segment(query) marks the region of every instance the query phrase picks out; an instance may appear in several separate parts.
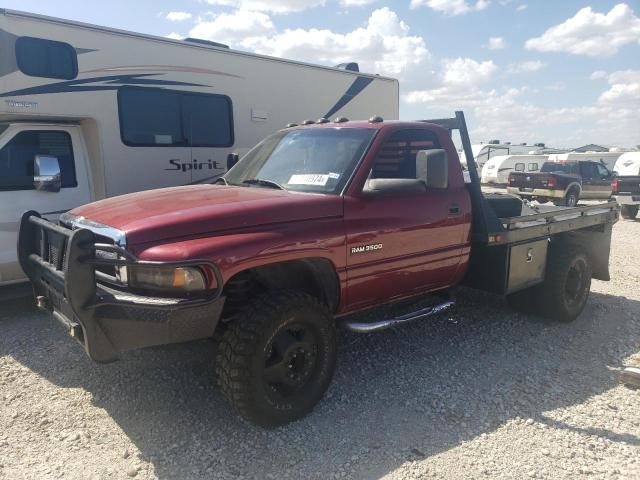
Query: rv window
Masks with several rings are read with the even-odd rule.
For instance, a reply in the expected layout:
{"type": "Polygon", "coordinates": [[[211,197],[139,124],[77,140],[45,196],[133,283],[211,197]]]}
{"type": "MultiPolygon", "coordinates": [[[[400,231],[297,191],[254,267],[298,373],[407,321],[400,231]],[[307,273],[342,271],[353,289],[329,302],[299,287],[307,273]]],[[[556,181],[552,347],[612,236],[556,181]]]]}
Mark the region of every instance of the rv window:
{"type": "Polygon", "coordinates": [[[231,110],[230,100],[227,96],[209,95],[182,94],[182,117],[184,132],[190,146],[211,146],[226,147],[233,146],[231,110]]]}
{"type": "Polygon", "coordinates": [[[122,142],[129,146],[156,146],[227,147],[233,144],[232,112],[230,99],[226,96],[173,91],[150,88],[124,87],[118,90],[118,101],[122,142]]]}
{"type": "Polygon", "coordinates": [[[20,37],[16,40],[15,47],[15,54],[18,67],[22,73],[30,76],[71,80],[75,78],[78,72],[77,58],[77,54],[74,48],[67,43],[31,37],[20,37]]]}
{"type": "Polygon", "coordinates": [[[539,168],[538,163],[529,163],[528,166],[528,170],[531,171],[537,171],[539,168]]]}
{"type": "Polygon", "coordinates": [[[20,132],[7,143],[0,151],[0,191],[13,190],[26,190],[34,188],[34,159],[36,155],[48,155],[55,156],[58,160],[61,168],[62,188],[77,187],[74,159],[71,138],[67,132],[52,130],[33,130],[20,132]]]}
{"type": "Polygon", "coordinates": [[[522,172],[526,171],[525,170],[525,164],[523,163],[516,163],[515,166],[515,171],[522,172]]]}

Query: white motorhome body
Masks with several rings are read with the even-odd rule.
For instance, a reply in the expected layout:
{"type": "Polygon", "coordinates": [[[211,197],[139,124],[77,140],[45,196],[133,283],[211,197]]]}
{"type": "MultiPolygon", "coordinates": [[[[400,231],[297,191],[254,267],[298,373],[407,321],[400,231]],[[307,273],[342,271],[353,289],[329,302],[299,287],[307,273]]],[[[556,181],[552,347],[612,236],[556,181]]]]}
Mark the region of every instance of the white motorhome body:
{"type": "Polygon", "coordinates": [[[613,170],[619,176],[635,176],[640,175],[640,151],[633,151],[631,152],[622,153],[615,163],[613,170]]]}
{"type": "Polygon", "coordinates": [[[549,155],[537,154],[535,155],[500,155],[490,158],[485,164],[482,170],[481,182],[487,184],[508,184],[508,178],[510,173],[514,171],[525,172],[538,172],[549,155]]]}
{"type": "Polygon", "coordinates": [[[0,285],[24,278],[16,262],[15,244],[19,218],[25,210],[36,210],[54,215],[89,201],[140,190],[202,182],[224,174],[227,156],[232,152],[243,154],[267,135],[292,122],[342,116],[359,120],[376,114],[388,119],[398,119],[399,86],[395,79],[339,68],[332,68],[235,51],[219,45],[156,37],[25,13],[0,9],[0,285]],[[34,156],[55,157],[60,167],[62,187],[58,192],[34,190],[34,156]]]}
{"type": "Polygon", "coordinates": [[[565,162],[590,161],[604,163],[609,171],[613,171],[617,160],[623,153],[619,152],[568,152],[566,153],[550,154],[548,161],[553,162],[565,162]]]}

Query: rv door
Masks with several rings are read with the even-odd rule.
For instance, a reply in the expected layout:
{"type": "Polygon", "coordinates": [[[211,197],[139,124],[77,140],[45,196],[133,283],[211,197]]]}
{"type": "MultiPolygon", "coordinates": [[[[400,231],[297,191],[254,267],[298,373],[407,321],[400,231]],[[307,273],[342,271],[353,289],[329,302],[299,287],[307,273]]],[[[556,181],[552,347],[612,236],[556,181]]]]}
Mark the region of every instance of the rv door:
{"type": "Polygon", "coordinates": [[[79,128],[75,126],[25,124],[12,124],[0,135],[0,285],[24,280],[25,276],[18,265],[16,249],[18,228],[22,213],[29,210],[42,211],[44,216],[54,221],[61,213],[92,200],[84,145],[79,128]]]}

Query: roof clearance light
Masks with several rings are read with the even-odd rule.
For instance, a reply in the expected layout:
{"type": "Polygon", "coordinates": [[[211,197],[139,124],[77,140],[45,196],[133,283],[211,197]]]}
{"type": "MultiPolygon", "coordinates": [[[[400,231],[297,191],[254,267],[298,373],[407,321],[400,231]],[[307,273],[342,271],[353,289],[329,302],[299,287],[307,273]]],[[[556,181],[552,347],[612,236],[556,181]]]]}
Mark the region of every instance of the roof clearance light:
{"type": "Polygon", "coordinates": [[[329,119],[322,117],[317,120],[316,123],[321,124],[329,123],[329,119]]]}
{"type": "Polygon", "coordinates": [[[372,116],[369,120],[369,123],[379,123],[383,122],[383,118],[381,116],[375,115],[376,116],[372,116]]]}
{"type": "Polygon", "coordinates": [[[296,123],[288,123],[285,128],[290,128],[298,126],[298,124],[296,123]]]}
{"type": "Polygon", "coordinates": [[[336,119],[335,117],[334,123],[342,123],[350,121],[345,117],[337,117],[336,119]]]}
{"type": "Polygon", "coordinates": [[[311,125],[315,123],[313,120],[307,119],[302,122],[302,125],[311,125]]]}

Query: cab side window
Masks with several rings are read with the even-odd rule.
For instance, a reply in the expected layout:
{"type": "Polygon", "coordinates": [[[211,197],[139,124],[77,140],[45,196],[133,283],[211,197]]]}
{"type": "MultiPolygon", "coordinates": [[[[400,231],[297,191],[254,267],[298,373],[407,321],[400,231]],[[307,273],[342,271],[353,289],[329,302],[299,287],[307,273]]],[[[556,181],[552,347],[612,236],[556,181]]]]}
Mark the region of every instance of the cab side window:
{"type": "Polygon", "coordinates": [[[419,129],[407,129],[393,133],[385,142],[380,149],[376,158],[370,174],[370,179],[416,179],[416,156],[419,150],[440,149],[437,137],[432,131],[419,129]]]}
{"type": "Polygon", "coordinates": [[[34,160],[36,155],[49,155],[57,158],[61,169],[62,188],[71,188],[77,186],[75,167],[71,137],[68,132],[56,130],[33,130],[18,132],[0,151],[0,191],[15,190],[28,190],[34,188],[34,160]]]}
{"type": "Polygon", "coordinates": [[[598,172],[597,165],[593,163],[590,163],[586,162],[581,164],[580,165],[580,171],[581,175],[585,178],[594,178],[598,176],[598,172]]]}
{"type": "Polygon", "coordinates": [[[600,177],[608,177],[611,175],[609,171],[604,165],[598,164],[596,166],[600,177]]]}

